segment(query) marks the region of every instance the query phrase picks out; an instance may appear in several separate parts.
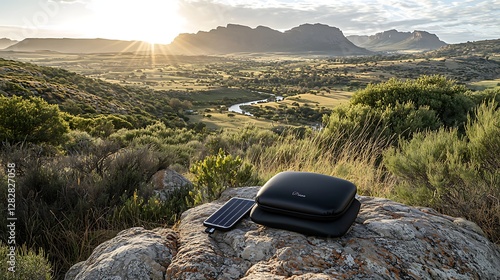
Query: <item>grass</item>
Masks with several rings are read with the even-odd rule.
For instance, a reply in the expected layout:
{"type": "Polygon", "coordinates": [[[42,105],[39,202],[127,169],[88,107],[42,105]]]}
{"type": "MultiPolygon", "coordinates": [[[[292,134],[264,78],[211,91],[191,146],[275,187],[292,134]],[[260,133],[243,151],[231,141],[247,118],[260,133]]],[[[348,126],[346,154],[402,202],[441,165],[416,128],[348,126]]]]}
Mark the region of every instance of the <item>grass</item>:
{"type": "Polygon", "coordinates": [[[293,106],[292,103],[297,102],[301,106],[318,106],[327,108],[331,109],[337,106],[345,103],[349,100],[353,93],[344,91],[336,91],[331,93],[311,94],[309,93],[288,97],[281,101],[277,102],[272,102],[260,104],[252,105],[255,106],[268,106],[276,108],[280,106],[285,105],[290,107],[293,106]]]}
{"type": "Polygon", "coordinates": [[[235,131],[243,127],[248,126],[254,126],[260,128],[265,128],[269,129],[278,124],[274,122],[263,119],[259,119],[241,114],[233,113],[234,116],[227,116],[232,112],[225,112],[221,113],[217,112],[210,112],[203,115],[189,115],[190,122],[202,122],[206,124],[207,129],[212,130],[221,130],[219,129],[235,131]],[[211,117],[207,117],[207,115],[211,115],[211,117]]]}
{"type": "Polygon", "coordinates": [[[470,84],[471,88],[477,90],[492,89],[500,87],[500,77],[499,79],[487,80],[482,81],[474,82],[470,84]]]}
{"type": "Polygon", "coordinates": [[[235,103],[238,103],[251,101],[261,99],[268,97],[268,95],[263,95],[257,92],[243,89],[233,88],[217,88],[210,90],[191,94],[190,97],[200,103],[213,103],[218,102],[221,104],[226,100],[235,100],[235,103]]]}
{"type": "MultiPolygon", "coordinates": [[[[254,164],[256,171],[264,182],[279,172],[288,170],[314,172],[339,177],[352,181],[357,185],[359,194],[380,197],[390,197],[396,180],[378,163],[380,156],[388,145],[389,141],[383,137],[375,138],[370,138],[347,135],[326,135],[320,132],[312,132],[311,136],[301,139],[296,136],[282,136],[271,146],[264,150],[255,149],[259,152],[250,150],[247,154],[247,159],[254,164]]],[[[336,132],[341,134],[344,132],[336,132]]]]}

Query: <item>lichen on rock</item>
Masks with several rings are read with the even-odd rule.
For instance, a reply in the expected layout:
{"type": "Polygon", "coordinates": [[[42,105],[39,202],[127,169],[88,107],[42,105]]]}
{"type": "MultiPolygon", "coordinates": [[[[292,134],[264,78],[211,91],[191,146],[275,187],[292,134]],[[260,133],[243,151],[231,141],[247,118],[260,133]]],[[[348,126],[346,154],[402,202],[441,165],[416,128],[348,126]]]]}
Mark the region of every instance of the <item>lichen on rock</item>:
{"type": "Polygon", "coordinates": [[[164,229],[146,230],[140,227],[136,227],[122,231],[114,238],[101,244],[96,248],[88,259],[73,266],[66,274],[65,279],[112,279],[116,280],[135,279],[153,279],[157,280],[164,279],[166,269],[170,264],[176,253],[177,248],[177,235],[172,229],[164,229]]]}

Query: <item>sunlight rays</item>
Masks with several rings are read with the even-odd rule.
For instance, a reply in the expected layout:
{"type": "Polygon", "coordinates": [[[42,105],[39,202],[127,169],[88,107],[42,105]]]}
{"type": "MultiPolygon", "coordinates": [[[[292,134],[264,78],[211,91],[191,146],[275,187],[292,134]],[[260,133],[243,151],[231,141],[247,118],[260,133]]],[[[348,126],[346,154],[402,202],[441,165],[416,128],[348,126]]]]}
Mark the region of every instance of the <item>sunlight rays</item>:
{"type": "Polygon", "coordinates": [[[178,35],[184,22],[183,18],[177,14],[178,8],[177,1],[151,0],[132,1],[128,0],[93,0],[87,7],[93,11],[93,20],[88,25],[87,29],[94,34],[102,34],[101,37],[111,37],[128,40],[140,40],[152,43],[160,43],[164,44],[169,43],[178,35]]]}

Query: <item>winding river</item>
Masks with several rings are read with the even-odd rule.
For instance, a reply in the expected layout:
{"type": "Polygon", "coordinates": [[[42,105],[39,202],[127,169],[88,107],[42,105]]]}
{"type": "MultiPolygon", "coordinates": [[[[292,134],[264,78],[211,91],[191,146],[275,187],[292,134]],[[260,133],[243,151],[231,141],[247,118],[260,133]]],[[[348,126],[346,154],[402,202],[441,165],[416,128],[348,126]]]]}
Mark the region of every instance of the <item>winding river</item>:
{"type": "MultiPolygon", "coordinates": [[[[259,100],[242,103],[240,103],[230,106],[228,109],[228,111],[246,115],[250,116],[254,116],[252,114],[241,109],[241,106],[258,104],[259,103],[265,103],[269,102],[269,99],[263,99],[259,100]]],[[[280,101],[284,99],[285,98],[281,96],[277,96],[273,94],[268,94],[272,97],[276,97],[275,98],[276,101],[280,101]]]]}

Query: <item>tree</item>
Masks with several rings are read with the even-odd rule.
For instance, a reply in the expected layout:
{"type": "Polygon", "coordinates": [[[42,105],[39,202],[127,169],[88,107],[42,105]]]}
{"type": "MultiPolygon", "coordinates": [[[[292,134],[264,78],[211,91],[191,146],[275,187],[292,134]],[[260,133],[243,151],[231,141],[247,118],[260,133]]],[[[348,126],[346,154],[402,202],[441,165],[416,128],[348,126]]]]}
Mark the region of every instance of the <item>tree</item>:
{"type": "Polygon", "coordinates": [[[26,142],[39,143],[44,142],[54,144],[58,144],[62,142],[64,134],[69,131],[69,126],[63,119],[63,117],[57,105],[51,105],[41,98],[37,97],[31,97],[27,99],[17,96],[8,97],[0,96],[0,141],[6,141],[14,143],[26,141],[26,142]]]}

